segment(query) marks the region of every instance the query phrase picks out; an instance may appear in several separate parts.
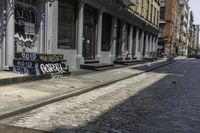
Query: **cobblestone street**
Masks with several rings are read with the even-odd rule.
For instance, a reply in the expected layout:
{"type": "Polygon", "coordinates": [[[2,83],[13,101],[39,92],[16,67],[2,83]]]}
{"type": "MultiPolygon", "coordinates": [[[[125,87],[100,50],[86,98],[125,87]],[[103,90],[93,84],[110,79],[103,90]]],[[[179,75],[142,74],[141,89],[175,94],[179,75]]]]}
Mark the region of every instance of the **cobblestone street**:
{"type": "Polygon", "coordinates": [[[1,121],[1,123],[17,126],[56,132],[59,133],[116,133],[199,133],[200,129],[200,75],[199,77],[200,69],[200,60],[186,59],[182,60],[179,60],[175,63],[161,68],[151,72],[139,75],[99,89],[68,99],[45,106],[18,116],[1,121]]]}

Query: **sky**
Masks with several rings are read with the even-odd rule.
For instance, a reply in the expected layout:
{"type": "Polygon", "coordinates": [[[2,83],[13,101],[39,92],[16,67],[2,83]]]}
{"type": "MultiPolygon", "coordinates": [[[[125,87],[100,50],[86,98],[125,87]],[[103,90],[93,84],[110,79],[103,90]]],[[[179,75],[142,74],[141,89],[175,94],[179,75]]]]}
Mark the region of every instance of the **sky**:
{"type": "Polygon", "coordinates": [[[200,0],[189,0],[189,4],[193,12],[194,16],[194,24],[200,24],[200,0]]]}

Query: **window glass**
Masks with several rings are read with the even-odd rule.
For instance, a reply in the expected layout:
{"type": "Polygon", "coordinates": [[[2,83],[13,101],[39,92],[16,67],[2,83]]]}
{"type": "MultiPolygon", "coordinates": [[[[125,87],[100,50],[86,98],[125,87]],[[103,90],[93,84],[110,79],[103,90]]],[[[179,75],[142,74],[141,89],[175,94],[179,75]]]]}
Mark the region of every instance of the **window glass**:
{"type": "Polygon", "coordinates": [[[103,15],[103,20],[102,35],[102,51],[109,51],[110,49],[110,43],[111,37],[111,33],[112,19],[110,15],[104,14],[103,15]]]}
{"type": "Polygon", "coordinates": [[[75,13],[74,4],[72,3],[65,2],[59,1],[59,8],[58,27],[58,48],[63,49],[71,49],[75,48],[75,13]]]}

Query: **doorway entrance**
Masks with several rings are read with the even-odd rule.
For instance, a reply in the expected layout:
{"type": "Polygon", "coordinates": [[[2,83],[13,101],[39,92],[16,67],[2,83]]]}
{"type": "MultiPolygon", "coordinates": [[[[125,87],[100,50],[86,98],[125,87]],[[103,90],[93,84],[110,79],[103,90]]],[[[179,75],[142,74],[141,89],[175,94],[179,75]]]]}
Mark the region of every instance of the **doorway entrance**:
{"type": "Polygon", "coordinates": [[[122,43],[121,28],[122,29],[121,25],[121,21],[119,20],[117,20],[117,29],[116,42],[116,59],[121,59],[120,55],[121,51],[122,43]]]}
{"type": "Polygon", "coordinates": [[[95,58],[95,33],[96,17],[95,18],[96,14],[96,13],[94,9],[88,6],[85,6],[84,12],[84,16],[83,33],[83,56],[85,60],[94,60],[95,58]]]}

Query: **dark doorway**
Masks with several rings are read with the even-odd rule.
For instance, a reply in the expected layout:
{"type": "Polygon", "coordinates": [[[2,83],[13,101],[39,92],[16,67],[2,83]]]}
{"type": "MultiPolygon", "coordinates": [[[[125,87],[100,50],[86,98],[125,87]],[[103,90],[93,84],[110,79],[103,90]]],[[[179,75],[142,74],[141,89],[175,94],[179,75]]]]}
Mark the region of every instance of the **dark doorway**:
{"type": "Polygon", "coordinates": [[[120,57],[122,44],[122,40],[121,35],[122,25],[120,20],[118,20],[117,23],[117,31],[116,44],[116,56],[118,60],[120,57]]]}
{"type": "Polygon", "coordinates": [[[94,60],[95,58],[95,33],[96,17],[95,18],[96,14],[96,13],[95,9],[92,8],[88,6],[85,6],[84,12],[84,16],[83,33],[83,56],[85,59],[86,60],[94,60]]]}
{"type": "Polygon", "coordinates": [[[110,47],[111,35],[112,20],[112,17],[109,15],[105,13],[103,15],[102,30],[102,51],[110,51],[111,45],[110,47]]]}
{"type": "Polygon", "coordinates": [[[144,58],[146,50],[146,49],[148,46],[147,47],[148,44],[146,42],[148,38],[147,39],[148,36],[146,35],[149,33],[144,34],[144,40],[143,45],[143,49],[142,54],[144,58]]]}

